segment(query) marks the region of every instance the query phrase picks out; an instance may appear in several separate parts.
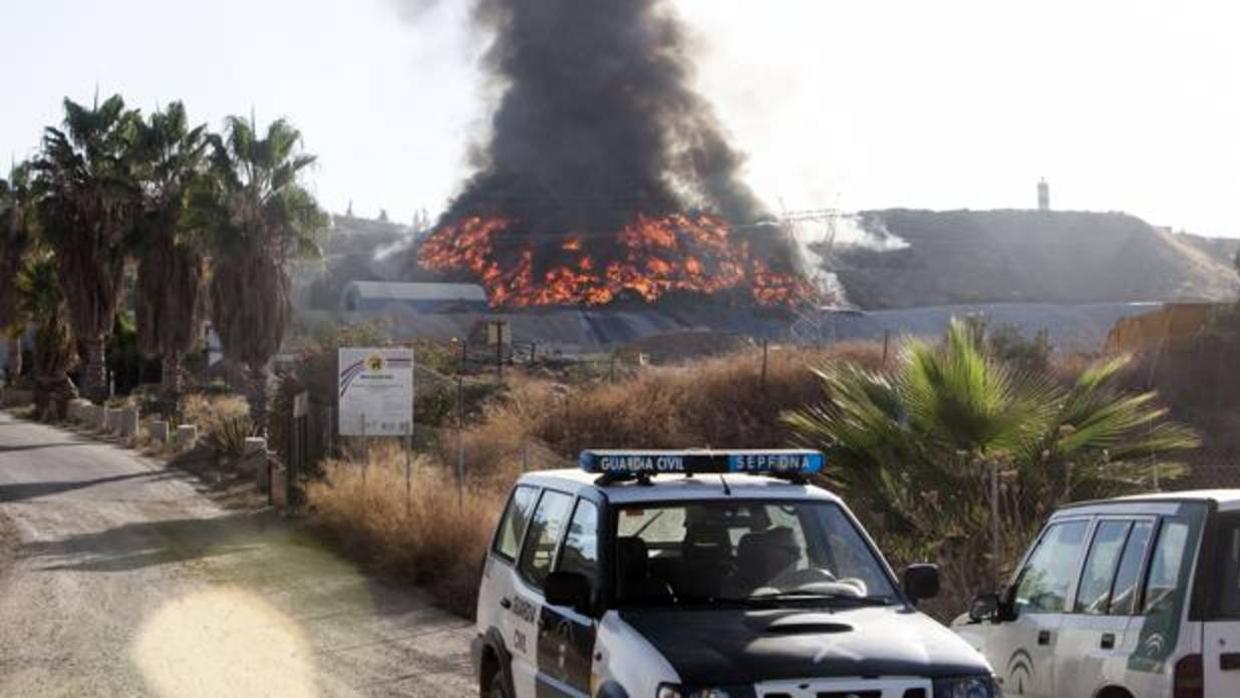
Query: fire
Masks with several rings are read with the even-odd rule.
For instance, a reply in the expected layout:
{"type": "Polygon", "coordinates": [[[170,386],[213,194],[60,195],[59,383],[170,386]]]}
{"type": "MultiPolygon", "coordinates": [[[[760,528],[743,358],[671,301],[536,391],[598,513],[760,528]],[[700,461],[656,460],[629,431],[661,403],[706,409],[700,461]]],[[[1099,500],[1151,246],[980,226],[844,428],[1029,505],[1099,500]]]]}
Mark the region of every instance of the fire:
{"type": "Polygon", "coordinates": [[[747,242],[735,240],[725,221],[707,214],[656,217],[638,214],[632,222],[614,234],[594,238],[599,244],[591,245],[583,235],[567,235],[560,243],[539,248],[518,236],[505,235],[516,223],[504,217],[471,216],[437,229],[418,249],[421,266],[434,271],[467,271],[475,275],[487,291],[491,305],[520,307],[571,304],[604,305],[626,291],[651,302],[670,292],[716,293],[733,289],[746,290],[757,304],[765,306],[790,306],[814,297],[814,289],[801,275],[772,271],[766,263],[752,255],[747,242]],[[538,263],[535,257],[548,248],[555,250],[554,261],[538,263]]]}

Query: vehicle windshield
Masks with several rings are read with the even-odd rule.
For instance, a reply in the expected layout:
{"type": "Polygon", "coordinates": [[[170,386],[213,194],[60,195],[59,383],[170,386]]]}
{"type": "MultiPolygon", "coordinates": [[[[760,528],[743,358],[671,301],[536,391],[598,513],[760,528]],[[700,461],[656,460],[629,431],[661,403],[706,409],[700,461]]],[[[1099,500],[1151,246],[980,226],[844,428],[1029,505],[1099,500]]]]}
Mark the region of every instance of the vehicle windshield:
{"type": "Polygon", "coordinates": [[[838,505],[828,502],[769,501],[725,502],[656,503],[621,507],[618,512],[616,548],[616,601],[620,606],[685,605],[725,602],[805,602],[874,603],[895,601],[896,594],[882,563],[838,505]]]}

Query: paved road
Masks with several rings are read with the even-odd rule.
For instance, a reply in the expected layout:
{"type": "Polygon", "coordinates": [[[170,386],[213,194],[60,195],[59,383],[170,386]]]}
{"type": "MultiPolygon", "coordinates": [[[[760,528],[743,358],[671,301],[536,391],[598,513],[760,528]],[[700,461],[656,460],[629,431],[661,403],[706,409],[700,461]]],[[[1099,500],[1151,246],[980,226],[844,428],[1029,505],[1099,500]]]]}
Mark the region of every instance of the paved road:
{"type": "Polygon", "coordinates": [[[189,480],[118,448],[0,414],[0,514],[9,519],[10,565],[0,564],[0,696],[234,696],[465,695],[475,692],[468,670],[468,629],[465,622],[431,607],[419,594],[375,581],[270,514],[226,512],[197,492],[189,480]]]}

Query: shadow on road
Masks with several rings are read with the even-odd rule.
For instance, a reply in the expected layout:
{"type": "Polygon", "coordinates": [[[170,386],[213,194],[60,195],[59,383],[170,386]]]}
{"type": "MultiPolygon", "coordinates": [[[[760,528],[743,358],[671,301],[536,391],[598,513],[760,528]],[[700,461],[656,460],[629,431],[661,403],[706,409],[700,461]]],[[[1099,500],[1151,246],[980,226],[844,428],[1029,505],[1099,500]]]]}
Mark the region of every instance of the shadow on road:
{"type": "Polygon", "coordinates": [[[144,479],[151,482],[166,479],[172,476],[166,473],[155,471],[140,472],[85,480],[71,480],[32,482],[0,485],[0,503],[14,502],[54,495],[106,484],[130,480],[144,479]]]}
{"type": "Polygon", "coordinates": [[[52,448],[60,448],[93,445],[98,445],[94,442],[79,440],[63,441],[45,443],[29,444],[25,444],[14,446],[0,446],[0,455],[7,453],[31,451],[36,450],[52,448]]]}
{"type": "Polygon", "coordinates": [[[42,560],[43,564],[38,569],[48,571],[62,570],[104,572],[130,571],[146,567],[232,554],[254,549],[262,544],[265,514],[239,514],[213,518],[190,518],[130,523],[99,531],[69,536],[55,541],[25,543],[18,552],[22,558],[42,560]]]}

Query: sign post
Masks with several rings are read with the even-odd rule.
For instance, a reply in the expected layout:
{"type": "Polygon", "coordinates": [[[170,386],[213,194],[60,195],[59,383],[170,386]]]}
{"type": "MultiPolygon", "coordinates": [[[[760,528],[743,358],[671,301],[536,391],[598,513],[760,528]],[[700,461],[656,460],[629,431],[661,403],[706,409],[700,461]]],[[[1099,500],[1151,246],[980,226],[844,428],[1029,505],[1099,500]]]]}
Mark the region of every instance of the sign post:
{"type": "Polygon", "coordinates": [[[391,347],[387,348],[340,348],[338,355],[338,426],[340,435],[359,436],[405,436],[412,431],[413,415],[414,380],[413,374],[414,354],[411,348],[391,347]]]}

